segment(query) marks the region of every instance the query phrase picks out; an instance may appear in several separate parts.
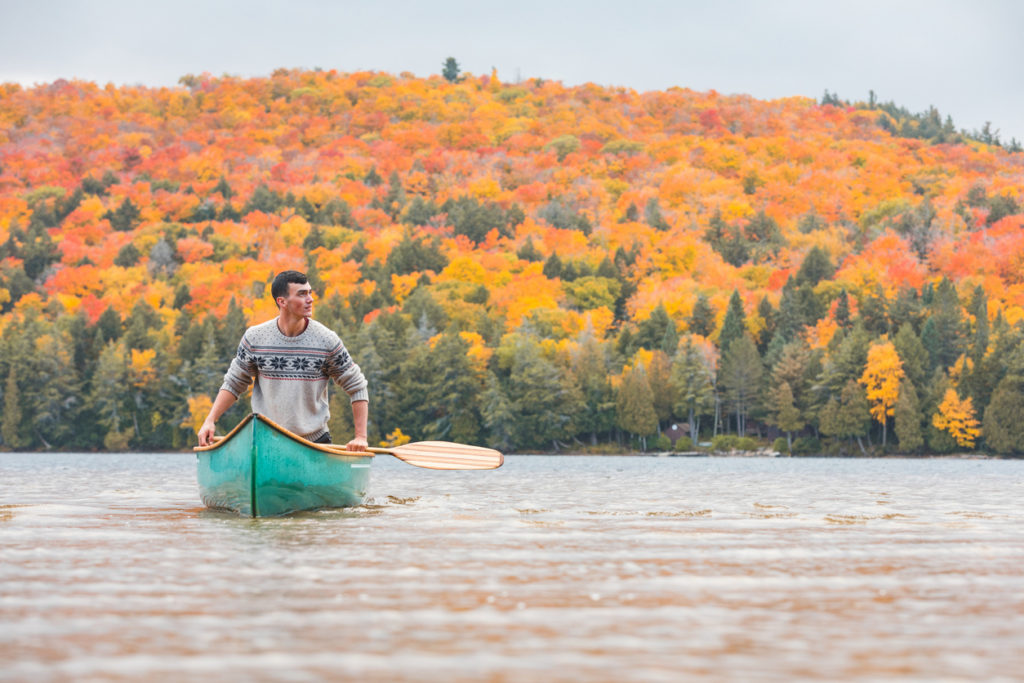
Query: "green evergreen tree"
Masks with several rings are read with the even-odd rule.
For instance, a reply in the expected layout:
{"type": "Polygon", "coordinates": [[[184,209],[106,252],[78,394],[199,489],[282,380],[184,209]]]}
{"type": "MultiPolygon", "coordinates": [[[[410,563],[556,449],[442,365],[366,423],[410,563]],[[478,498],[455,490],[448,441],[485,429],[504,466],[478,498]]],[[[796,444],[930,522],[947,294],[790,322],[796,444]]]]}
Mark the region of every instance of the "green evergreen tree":
{"type": "Polygon", "coordinates": [[[788,382],[783,382],[771,390],[768,395],[768,407],[769,423],[786,432],[788,450],[792,454],[792,433],[801,429],[806,425],[795,402],[793,392],[788,382]]]}
{"type": "Polygon", "coordinates": [[[986,445],[993,450],[1002,454],[1016,454],[1024,452],[1024,382],[1021,375],[1009,375],[1001,380],[992,395],[991,399],[984,412],[982,427],[986,445]]]}
{"type": "Polygon", "coordinates": [[[572,418],[580,412],[581,397],[574,392],[572,382],[566,382],[559,368],[543,356],[539,344],[534,340],[524,337],[515,346],[512,355],[507,386],[507,393],[511,406],[512,421],[511,428],[513,444],[517,447],[533,449],[557,446],[561,440],[569,438],[577,432],[572,418]]]}
{"type": "Polygon", "coordinates": [[[777,319],[777,312],[766,296],[759,301],[757,309],[758,314],[764,322],[764,325],[758,340],[758,351],[764,355],[775,334],[777,319]]]}
{"type": "Polygon", "coordinates": [[[408,426],[402,429],[417,439],[448,440],[473,444],[480,440],[481,418],[478,409],[479,397],[484,387],[474,376],[468,357],[469,344],[454,330],[448,329],[437,341],[432,349],[425,344],[415,347],[401,367],[397,389],[399,408],[408,426]]]}
{"type": "Polygon", "coordinates": [[[933,419],[944,396],[946,391],[952,385],[944,368],[938,367],[934,372],[924,392],[921,403],[921,411],[925,421],[925,438],[928,448],[932,451],[938,453],[950,453],[957,449],[956,441],[947,431],[936,428],[933,423],[933,419]]]}
{"type": "Polygon", "coordinates": [[[120,206],[113,212],[106,215],[113,229],[117,231],[126,232],[133,230],[140,223],[141,217],[141,211],[129,198],[125,198],[120,206]]]}
{"type": "Polygon", "coordinates": [[[549,279],[559,279],[562,275],[563,264],[556,253],[552,252],[551,254],[545,262],[542,271],[544,276],[549,279]]]}
{"type": "Polygon", "coordinates": [[[737,226],[727,224],[723,218],[720,211],[716,210],[710,221],[704,238],[717,253],[728,263],[737,267],[741,266],[750,259],[751,247],[747,238],[737,226]]]}
{"type": "Polygon", "coordinates": [[[128,366],[125,347],[117,342],[109,342],[101,351],[89,399],[90,404],[96,412],[98,421],[105,431],[104,445],[109,449],[120,450],[127,447],[131,437],[127,429],[128,423],[131,418],[131,411],[128,405],[130,399],[126,391],[128,380],[128,366]]]}
{"type": "Polygon", "coordinates": [[[907,453],[916,452],[924,443],[921,426],[921,412],[917,394],[913,382],[905,380],[900,384],[899,395],[894,411],[895,432],[899,443],[900,452],[907,453]]]}
{"type": "Polygon", "coordinates": [[[813,287],[823,280],[831,279],[835,271],[835,267],[826,251],[815,244],[807,253],[795,277],[797,285],[809,284],[813,287]]]}
{"type": "Polygon", "coordinates": [[[504,452],[512,451],[515,447],[515,417],[512,404],[507,392],[500,381],[493,373],[489,373],[487,386],[482,396],[483,408],[483,419],[489,435],[488,444],[492,447],[504,452]]]}
{"type": "Polygon", "coordinates": [[[732,343],[746,334],[746,321],[742,301],[737,290],[733,290],[718,338],[718,347],[723,354],[727,352],[732,343]]]}
{"type": "Polygon", "coordinates": [[[839,397],[847,383],[852,380],[856,381],[862,375],[867,363],[867,354],[872,338],[858,322],[846,335],[841,338],[836,347],[826,358],[816,383],[819,394],[817,398],[818,404],[822,405],[831,397],[839,397]]]}
{"type": "Polygon", "coordinates": [[[850,380],[843,388],[838,400],[834,395],[822,409],[820,420],[820,429],[822,433],[842,440],[855,439],[860,449],[862,454],[866,454],[862,439],[868,432],[871,418],[868,403],[863,387],[855,380],[850,380]]]}
{"type": "Polygon", "coordinates": [[[581,433],[589,434],[592,446],[597,444],[599,434],[607,433],[614,427],[615,411],[615,396],[608,378],[609,371],[604,346],[591,332],[586,332],[581,338],[578,351],[572,360],[572,369],[583,403],[583,408],[577,421],[577,426],[581,433]]]}
{"type": "MultiPolygon", "coordinates": [[[[813,405],[812,386],[814,379],[816,366],[813,362],[811,350],[803,340],[796,340],[783,347],[776,362],[772,365],[767,395],[771,401],[771,390],[784,384],[788,385],[793,404],[798,412],[798,418],[805,424],[813,419],[813,405]]],[[[779,403],[776,397],[775,404],[779,403]]]]}
{"type": "Polygon", "coordinates": [[[888,314],[888,301],[883,290],[878,286],[872,291],[866,293],[859,303],[859,321],[868,332],[877,335],[889,334],[891,325],[888,314]]]}
{"type": "Polygon", "coordinates": [[[743,436],[746,432],[746,418],[756,401],[763,372],[762,362],[752,339],[748,332],[731,344],[722,361],[721,382],[725,391],[725,396],[736,416],[738,435],[743,436]]]}
{"type": "Polygon", "coordinates": [[[620,428],[638,437],[640,441],[642,450],[646,450],[648,437],[656,433],[658,421],[654,406],[654,398],[647,377],[646,370],[642,365],[638,365],[625,374],[616,396],[616,422],[620,428]]]}
{"type": "Polygon", "coordinates": [[[666,342],[671,343],[672,339],[678,340],[678,336],[675,336],[675,323],[669,316],[663,304],[658,304],[647,318],[639,323],[635,342],[639,347],[651,350],[660,349],[670,353],[676,352],[674,347],[670,350],[662,349],[666,342]]]}
{"type": "Polygon", "coordinates": [[[8,449],[17,449],[25,447],[30,444],[30,439],[24,436],[24,427],[22,418],[21,393],[17,380],[17,369],[12,365],[8,373],[4,388],[4,406],[2,422],[0,426],[0,435],[4,446],[8,449]]]}
{"type": "Polygon", "coordinates": [[[76,426],[83,387],[80,369],[74,362],[74,354],[67,334],[57,329],[55,325],[47,325],[46,338],[48,342],[45,352],[34,354],[28,366],[33,380],[33,392],[27,397],[33,432],[46,448],[69,446],[76,435],[76,426]]]}
{"type": "Polygon", "coordinates": [[[653,228],[660,231],[666,231],[671,228],[670,224],[665,220],[662,214],[656,197],[651,197],[646,204],[644,214],[644,221],[653,228]]]}
{"type": "Polygon", "coordinates": [[[153,348],[155,341],[154,334],[161,324],[161,320],[156,310],[144,299],[139,299],[134,306],[126,321],[125,328],[124,341],[129,349],[145,350],[153,348]]]}
{"type": "Polygon", "coordinates": [[[517,252],[517,257],[522,260],[533,262],[538,262],[544,260],[543,256],[536,248],[531,237],[527,237],[527,239],[517,252]]]}
{"type": "Polygon", "coordinates": [[[442,66],[442,75],[448,82],[453,83],[457,82],[459,79],[460,68],[457,60],[453,57],[447,57],[442,66]]]}
{"type": "Polygon", "coordinates": [[[931,294],[930,314],[922,331],[922,341],[931,358],[931,369],[951,367],[965,350],[965,321],[955,286],[948,278],[943,278],[931,294]]]}
{"type": "Polygon", "coordinates": [[[439,214],[440,210],[432,201],[426,200],[417,195],[411,201],[406,208],[405,212],[402,217],[402,222],[414,226],[426,226],[433,218],[439,214]]]}
{"type": "Polygon", "coordinates": [[[912,382],[915,387],[922,387],[926,383],[929,360],[927,351],[910,323],[904,323],[893,339],[893,343],[900,358],[906,377],[912,382]]]}
{"type": "Polygon", "coordinates": [[[697,298],[690,316],[687,319],[687,326],[690,333],[700,335],[706,337],[710,337],[715,329],[715,315],[708,298],[705,294],[701,293],[697,298]]]}
{"type": "Polygon", "coordinates": [[[692,337],[687,336],[673,362],[671,374],[671,380],[675,390],[675,399],[674,411],[676,415],[685,416],[688,421],[690,436],[694,447],[698,446],[700,427],[700,417],[712,413],[715,403],[713,372],[698,348],[694,345],[692,337]]]}
{"type": "Polygon", "coordinates": [[[836,309],[834,315],[834,319],[837,325],[842,329],[849,329],[852,325],[848,294],[844,288],[840,293],[837,302],[836,309]]]}

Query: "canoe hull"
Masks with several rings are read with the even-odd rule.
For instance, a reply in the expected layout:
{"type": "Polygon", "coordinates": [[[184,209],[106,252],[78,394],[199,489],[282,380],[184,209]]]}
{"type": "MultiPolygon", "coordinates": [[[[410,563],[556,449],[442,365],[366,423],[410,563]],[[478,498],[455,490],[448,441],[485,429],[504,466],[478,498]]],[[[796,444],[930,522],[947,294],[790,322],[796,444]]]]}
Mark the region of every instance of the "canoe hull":
{"type": "Polygon", "coordinates": [[[357,506],[361,504],[368,486],[372,455],[339,455],[321,450],[315,445],[284,430],[262,416],[250,415],[226,437],[213,446],[197,450],[197,478],[203,503],[210,508],[232,510],[244,516],[257,517],[277,516],[303,510],[357,506]]]}

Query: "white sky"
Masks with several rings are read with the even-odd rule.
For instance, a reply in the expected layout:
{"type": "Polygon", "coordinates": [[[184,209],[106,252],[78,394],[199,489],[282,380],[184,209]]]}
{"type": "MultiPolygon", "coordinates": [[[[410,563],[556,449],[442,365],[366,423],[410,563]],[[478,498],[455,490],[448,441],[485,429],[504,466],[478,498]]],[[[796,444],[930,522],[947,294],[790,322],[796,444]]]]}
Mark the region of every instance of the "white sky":
{"type": "Polygon", "coordinates": [[[439,73],[444,59],[453,55],[465,71],[481,75],[496,67],[502,81],[540,77],[572,85],[587,82],[649,90],[676,86],[769,98],[804,95],[820,99],[826,89],[847,100],[867,100],[869,90],[917,113],[933,104],[960,129],[978,130],[989,120],[1005,141],[1013,137],[1024,142],[1024,85],[1020,76],[1024,58],[1024,2],[1011,0],[721,0],[717,2],[629,0],[506,0],[500,3],[483,0],[361,0],[0,0],[0,80],[30,85],[69,77],[116,84],[174,85],[185,73],[265,77],[278,67],[409,72],[422,76],[439,73]]]}

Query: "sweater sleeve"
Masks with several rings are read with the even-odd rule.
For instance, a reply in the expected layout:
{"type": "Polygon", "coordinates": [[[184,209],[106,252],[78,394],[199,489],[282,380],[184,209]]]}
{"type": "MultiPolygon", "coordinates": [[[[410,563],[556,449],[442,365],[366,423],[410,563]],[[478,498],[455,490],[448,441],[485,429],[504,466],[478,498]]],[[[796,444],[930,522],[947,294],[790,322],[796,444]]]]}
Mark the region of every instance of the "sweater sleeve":
{"type": "Polygon", "coordinates": [[[339,341],[338,345],[330,352],[325,362],[326,371],[333,381],[347,393],[351,402],[362,401],[368,401],[367,381],[358,365],[352,359],[343,344],[339,341]]]}
{"type": "Polygon", "coordinates": [[[252,383],[257,373],[256,357],[252,352],[246,336],[244,334],[235,355],[224,377],[221,389],[228,391],[237,397],[244,393],[252,383]]]}

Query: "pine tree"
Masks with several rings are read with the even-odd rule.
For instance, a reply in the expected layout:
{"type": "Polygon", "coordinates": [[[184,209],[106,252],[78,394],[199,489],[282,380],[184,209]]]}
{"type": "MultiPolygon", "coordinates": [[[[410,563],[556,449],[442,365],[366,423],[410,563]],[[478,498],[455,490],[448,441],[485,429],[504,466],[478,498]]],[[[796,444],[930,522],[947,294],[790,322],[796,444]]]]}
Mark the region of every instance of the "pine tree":
{"type": "Polygon", "coordinates": [[[29,445],[29,440],[22,435],[24,425],[22,423],[21,393],[17,381],[17,372],[13,364],[9,371],[4,387],[4,405],[3,416],[0,431],[4,446],[9,449],[17,449],[29,445]]]}
{"type": "Polygon", "coordinates": [[[505,389],[498,378],[492,373],[488,373],[487,387],[482,395],[483,409],[483,419],[489,435],[488,442],[490,446],[506,452],[513,450],[515,446],[514,424],[515,420],[512,404],[505,389]]]}
{"type": "Polygon", "coordinates": [[[559,368],[542,355],[541,348],[535,340],[527,338],[519,341],[513,351],[507,389],[513,417],[512,428],[513,443],[518,447],[540,448],[558,444],[559,440],[570,438],[576,433],[573,419],[581,410],[582,398],[575,392],[571,382],[567,382],[559,368]]]}
{"type": "Polygon", "coordinates": [[[798,285],[809,284],[813,287],[823,280],[830,280],[836,270],[827,252],[816,244],[809,251],[805,257],[795,277],[798,285]]]}
{"type": "Polygon", "coordinates": [[[775,333],[778,314],[766,296],[759,301],[757,309],[757,313],[763,321],[763,327],[759,336],[758,343],[758,349],[760,353],[764,354],[775,333]]]}
{"type": "Polygon", "coordinates": [[[910,323],[904,323],[899,329],[893,340],[893,344],[900,358],[906,377],[917,387],[922,387],[927,379],[927,369],[929,362],[928,354],[919,338],[910,323]]]}
{"type": "Polygon", "coordinates": [[[754,406],[763,373],[762,362],[755,345],[749,334],[745,335],[731,344],[723,359],[721,374],[721,380],[727,400],[736,414],[738,435],[743,436],[745,432],[747,415],[754,406]]]}
{"type": "Polygon", "coordinates": [[[671,418],[676,398],[674,386],[671,381],[671,362],[669,356],[661,350],[655,350],[652,354],[651,359],[646,368],[648,383],[652,392],[653,407],[658,420],[658,430],[660,434],[661,424],[671,418]]]}
{"type": "Polygon", "coordinates": [[[718,338],[718,347],[723,354],[727,352],[732,343],[743,336],[746,332],[745,317],[742,301],[737,290],[733,290],[718,338]]]}
{"type": "Polygon", "coordinates": [[[990,402],[984,411],[983,424],[986,445],[998,453],[1007,454],[1024,452],[1024,382],[1019,375],[1008,376],[1001,381],[993,393],[990,402]]]}
{"type": "Polygon", "coordinates": [[[813,378],[812,352],[805,342],[799,340],[788,344],[782,349],[778,359],[771,368],[770,381],[770,387],[779,387],[784,383],[789,385],[794,404],[799,411],[804,422],[811,421],[812,405],[811,386],[813,378]]]}
{"type": "Polygon", "coordinates": [[[453,83],[457,82],[459,80],[460,68],[458,63],[454,57],[447,57],[442,66],[442,75],[448,82],[453,83]]]}
{"type": "Polygon", "coordinates": [[[837,325],[843,329],[849,329],[851,325],[851,315],[849,301],[849,297],[844,287],[838,298],[834,315],[834,319],[837,325]]]}
{"type": "Polygon", "coordinates": [[[931,361],[931,370],[938,367],[947,368],[951,367],[965,350],[965,323],[955,286],[948,278],[943,278],[932,294],[932,301],[929,307],[931,314],[928,318],[922,331],[922,342],[929,353],[931,361]]]}
{"type": "Polygon", "coordinates": [[[793,392],[788,382],[783,382],[770,390],[768,397],[768,407],[769,423],[777,426],[787,434],[787,443],[789,452],[792,453],[792,433],[803,428],[805,423],[798,408],[795,403],[793,392]]]}
{"type": "Polygon", "coordinates": [[[943,368],[936,368],[924,391],[921,396],[921,412],[925,419],[925,439],[928,447],[932,452],[943,453],[950,452],[956,449],[957,445],[950,433],[935,426],[932,419],[934,415],[938,413],[940,404],[951,384],[948,376],[943,368]]]}
{"type": "Polygon", "coordinates": [[[900,452],[907,453],[916,452],[924,443],[921,427],[921,413],[917,393],[911,381],[907,380],[900,383],[899,396],[894,409],[894,430],[899,443],[900,452]]]}
{"type": "Polygon", "coordinates": [[[656,197],[651,197],[648,201],[645,207],[644,218],[645,222],[654,229],[662,231],[666,231],[671,228],[670,224],[665,220],[662,214],[656,197]]]}
{"type": "Polygon", "coordinates": [[[614,394],[608,379],[608,371],[604,345],[591,333],[587,331],[581,339],[577,352],[572,359],[572,370],[584,405],[578,420],[578,427],[581,433],[589,433],[592,445],[597,445],[598,435],[609,431],[614,427],[615,407],[614,394]]]}
{"type": "Polygon", "coordinates": [[[830,396],[838,396],[843,390],[848,381],[858,379],[863,373],[867,360],[867,354],[871,339],[870,335],[857,323],[841,340],[834,351],[827,357],[818,380],[818,384],[824,392],[824,401],[830,396]]]}
{"type": "Polygon", "coordinates": [[[844,387],[839,400],[832,434],[842,439],[855,438],[862,453],[866,454],[862,439],[868,432],[868,426],[871,418],[868,402],[863,389],[856,381],[851,379],[844,387]]]}
{"type": "Polygon", "coordinates": [[[233,296],[229,303],[228,309],[218,331],[219,349],[223,358],[232,358],[247,327],[246,315],[233,296]]]}
{"type": "Polygon", "coordinates": [[[669,316],[663,304],[659,304],[646,319],[640,322],[635,340],[636,344],[643,348],[651,350],[660,349],[668,353],[674,353],[676,348],[666,349],[662,348],[664,344],[673,340],[678,341],[675,331],[675,323],[669,316]]]}
{"type": "Polygon", "coordinates": [[[676,399],[674,410],[675,414],[687,417],[693,447],[698,445],[700,417],[711,412],[715,402],[712,371],[700,351],[693,343],[692,337],[686,337],[673,363],[671,377],[676,399]]]}
{"type": "Polygon", "coordinates": [[[715,321],[714,312],[710,305],[707,296],[702,293],[698,295],[691,314],[686,322],[690,333],[700,335],[706,337],[710,337],[715,328],[715,321]]]}
{"type": "Polygon", "coordinates": [[[639,437],[642,445],[642,449],[646,451],[646,439],[656,432],[658,420],[654,407],[654,398],[647,377],[646,370],[641,364],[626,373],[618,390],[616,400],[616,423],[622,429],[639,437]]]}

